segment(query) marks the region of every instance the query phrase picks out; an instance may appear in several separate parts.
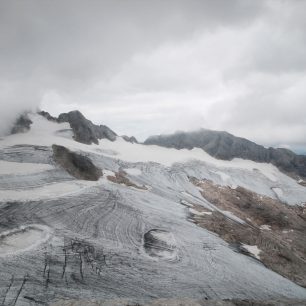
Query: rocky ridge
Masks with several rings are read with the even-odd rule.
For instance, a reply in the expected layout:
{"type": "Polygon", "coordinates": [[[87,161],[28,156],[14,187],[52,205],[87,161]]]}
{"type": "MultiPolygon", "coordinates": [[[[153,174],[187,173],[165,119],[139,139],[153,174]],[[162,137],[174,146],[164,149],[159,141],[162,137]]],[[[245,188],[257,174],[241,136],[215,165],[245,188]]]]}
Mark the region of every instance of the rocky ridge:
{"type": "Polygon", "coordinates": [[[231,160],[234,158],[239,158],[251,160],[257,162],[271,163],[283,172],[292,176],[306,178],[306,156],[296,154],[288,149],[280,148],[266,148],[253,142],[243,138],[235,136],[229,133],[221,131],[214,131],[205,129],[201,129],[193,132],[178,132],[173,134],[152,136],[145,140],[144,144],[149,145],[156,145],[170,148],[183,149],[187,149],[200,148],[212,156],[219,159],[226,160],[231,160]]]}
{"type": "Polygon", "coordinates": [[[86,144],[91,144],[93,143],[98,144],[99,140],[105,138],[113,142],[116,138],[117,134],[106,126],[104,125],[97,125],[93,124],[90,120],[86,119],[80,111],[75,110],[67,113],[60,114],[58,118],[52,117],[48,112],[42,111],[38,113],[43,116],[48,120],[60,123],[67,122],[69,123],[73,131],[74,135],[74,139],[79,142],[86,144]]]}

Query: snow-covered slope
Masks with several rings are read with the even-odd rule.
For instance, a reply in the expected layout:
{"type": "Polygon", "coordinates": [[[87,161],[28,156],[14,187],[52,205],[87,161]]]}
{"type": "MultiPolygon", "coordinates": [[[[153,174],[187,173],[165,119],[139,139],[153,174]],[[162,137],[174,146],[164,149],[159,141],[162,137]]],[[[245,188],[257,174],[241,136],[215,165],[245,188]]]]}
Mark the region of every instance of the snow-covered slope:
{"type": "MultiPolygon", "coordinates": [[[[104,139],[100,140],[99,144],[87,145],[74,141],[71,134],[69,135],[70,127],[68,123],[54,123],[37,114],[33,114],[29,117],[33,122],[31,129],[28,133],[11,135],[0,141],[0,148],[4,149],[13,146],[23,144],[49,147],[53,144],[63,145],[72,150],[85,152],[88,154],[94,154],[97,156],[108,157],[131,163],[156,163],[167,168],[176,167],[190,175],[211,180],[218,184],[233,186],[242,186],[258,193],[276,198],[280,195],[274,190],[281,190],[281,200],[291,205],[306,203],[306,198],[305,188],[301,186],[298,182],[279,171],[273,164],[259,163],[253,161],[235,158],[231,161],[220,160],[212,157],[201,149],[195,148],[191,150],[183,149],[180,150],[169,148],[160,147],[155,145],[145,145],[127,142],[119,136],[115,142],[104,139]]],[[[12,167],[12,172],[14,175],[15,171],[12,167]]]]}
{"type": "Polygon", "coordinates": [[[258,259],[238,253],[217,235],[194,224],[189,218],[194,206],[203,208],[207,212],[198,212],[203,219],[216,211],[240,225],[246,222],[230,212],[220,209],[203,198],[198,187],[190,181],[190,177],[210,180],[216,184],[233,188],[241,186],[256,193],[278,199],[291,205],[301,205],[306,202],[306,188],[271,165],[239,159],[228,161],[217,160],[200,149],[178,150],[127,142],[118,136],[114,142],[104,139],[97,144],[86,145],[73,140],[69,124],[51,122],[39,115],[33,114],[29,116],[33,123],[27,133],[11,135],[0,140],[0,246],[5,245],[0,254],[0,296],[5,306],[17,301],[15,305],[29,305],[33,299],[46,304],[61,298],[75,298],[82,299],[125,298],[140,299],[189,297],[203,299],[247,298],[263,299],[284,297],[306,299],[306,289],[268,269],[258,259]],[[68,174],[53,161],[51,148],[53,144],[61,145],[87,156],[104,172],[103,178],[95,182],[78,180],[68,174]],[[144,241],[145,234],[152,231],[163,235],[155,235],[157,246],[163,245],[164,251],[148,253],[144,241]],[[111,180],[115,173],[122,175],[111,180]],[[24,236],[27,242],[27,247],[22,241],[24,236]]]}

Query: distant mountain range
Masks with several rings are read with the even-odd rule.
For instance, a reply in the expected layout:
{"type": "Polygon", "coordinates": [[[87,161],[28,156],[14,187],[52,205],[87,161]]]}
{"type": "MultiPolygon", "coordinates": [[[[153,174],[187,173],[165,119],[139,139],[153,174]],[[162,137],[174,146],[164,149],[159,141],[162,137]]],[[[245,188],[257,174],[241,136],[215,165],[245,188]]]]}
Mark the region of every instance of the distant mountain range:
{"type": "Polygon", "coordinates": [[[193,132],[178,132],[173,134],[153,136],[149,137],[144,143],[148,145],[157,145],[170,148],[185,149],[201,148],[210,155],[219,159],[228,160],[235,158],[241,158],[259,162],[271,163],[287,174],[293,175],[297,175],[302,177],[306,177],[306,156],[296,154],[288,149],[280,148],[266,148],[244,138],[238,137],[223,131],[214,131],[205,129],[201,129],[193,132]]]}
{"type": "MultiPolygon", "coordinates": [[[[234,158],[239,158],[251,160],[257,162],[271,163],[283,172],[296,178],[306,178],[306,156],[297,154],[285,148],[266,148],[251,141],[244,138],[238,137],[224,131],[216,131],[205,129],[189,132],[182,131],[167,135],[159,135],[151,136],[143,142],[146,145],[156,145],[169,148],[186,149],[200,148],[215,158],[225,160],[231,160],[234,158]]],[[[66,113],[59,114],[58,118],[51,116],[48,112],[40,111],[39,114],[51,121],[60,123],[67,122],[69,123],[74,134],[74,139],[79,142],[86,144],[98,143],[100,139],[107,139],[111,141],[115,141],[118,135],[108,127],[104,125],[95,125],[90,120],[86,119],[80,111],[76,110],[66,113]]],[[[12,130],[12,133],[29,129],[31,124],[30,120],[26,118],[26,115],[21,115],[12,130]]],[[[122,136],[124,140],[128,141],[132,143],[138,143],[135,137],[122,136]]]]}

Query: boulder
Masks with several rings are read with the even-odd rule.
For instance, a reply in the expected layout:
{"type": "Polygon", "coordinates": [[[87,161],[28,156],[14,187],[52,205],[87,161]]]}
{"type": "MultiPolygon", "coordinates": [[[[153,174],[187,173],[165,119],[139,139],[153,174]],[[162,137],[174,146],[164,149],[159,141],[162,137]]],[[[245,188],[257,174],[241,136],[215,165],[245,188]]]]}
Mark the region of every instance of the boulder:
{"type": "Polygon", "coordinates": [[[72,152],[68,149],[62,146],[56,145],[52,146],[54,160],[71,175],[78,179],[94,181],[98,180],[102,175],[102,170],[94,165],[88,157],[72,152]]]}

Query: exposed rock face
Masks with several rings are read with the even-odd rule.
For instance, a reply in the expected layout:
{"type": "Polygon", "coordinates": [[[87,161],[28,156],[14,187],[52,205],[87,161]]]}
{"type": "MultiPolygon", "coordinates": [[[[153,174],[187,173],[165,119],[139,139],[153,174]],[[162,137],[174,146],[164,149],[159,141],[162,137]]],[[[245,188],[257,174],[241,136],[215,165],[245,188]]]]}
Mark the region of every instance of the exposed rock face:
{"type": "Polygon", "coordinates": [[[102,170],[96,167],[88,157],[72,152],[63,146],[54,145],[52,146],[53,152],[53,157],[55,161],[59,164],[71,175],[79,179],[95,181],[99,179],[102,175],[102,170]]]}
{"type": "Polygon", "coordinates": [[[14,126],[13,127],[11,131],[11,134],[23,133],[28,131],[29,130],[32,123],[33,123],[26,114],[22,114],[16,121],[14,126]]]}
{"type": "Polygon", "coordinates": [[[126,174],[124,171],[118,171],[120,172],[116,172],[114,176],[108,175],[107,178],[110,181],[114,183],[121,184],[123,184],[129,187],[133,187],[137,189],[143,190],[147,190],[147,187],[143,186],[140,186],[130,181],[130,179],[126,177],[127,172],[126,174]]]}
{"type": "Polygon", "coordinates": [[[252,160],[258,162],[263,162],[272,163],[282,171],[292,175],[297,175],[302,177],[306,177],[306,156],[298,155],[289,150],[285,149],[266,148],[243,138],[237,137],[226,132],[206,130],[207,129],[201,129],[194,132],[178,132],[174,134],[168,135],[151,136],[143,143],[148,145],[152,144],[170,148],[183,149],[201,148],[209,154],[214,157],[225,160],[230,160],[234,158],[240,158],[252,160]]]}
{"type": "Polygon", "coordinates": [[[58,122],[68,122],[73,130],[74,132],[74,136],[76,141],[87,144],[91,144],[93,143],[98,144],[98,139],[102,139],[105,138],[114,141],[116,138],[117,134],[106,126],[102,125],[97,125],[93,124],[90,120],[86,119],[79,111],[72,111],[68,113],[61,113],[58,118],[58,122]]]}
{"type": "Polygon", "coordinates": [[[98,140],[105,138],[113,142],[116,138],[117,134],[106,126],[104,125],[96,125],[82,115],[82,113],[76,110],[71,112],[65,113],[60,114],[58,118],[53,117],[47,112],[42,111],[38,113],[43,116],[47,119],[51,121],[55,121],[59,123],[68,122],[73,130],[75,140],[82,143],[87,144],[91,144],[93,143],[98,144],[98,140]]]}
{"type": "Polygon", "coordinates": [[[132,143],[138,143],[137,139],[133,136],[129,137],[130,136],[123,135],[122,138],[126,141],[132,143]]]}

